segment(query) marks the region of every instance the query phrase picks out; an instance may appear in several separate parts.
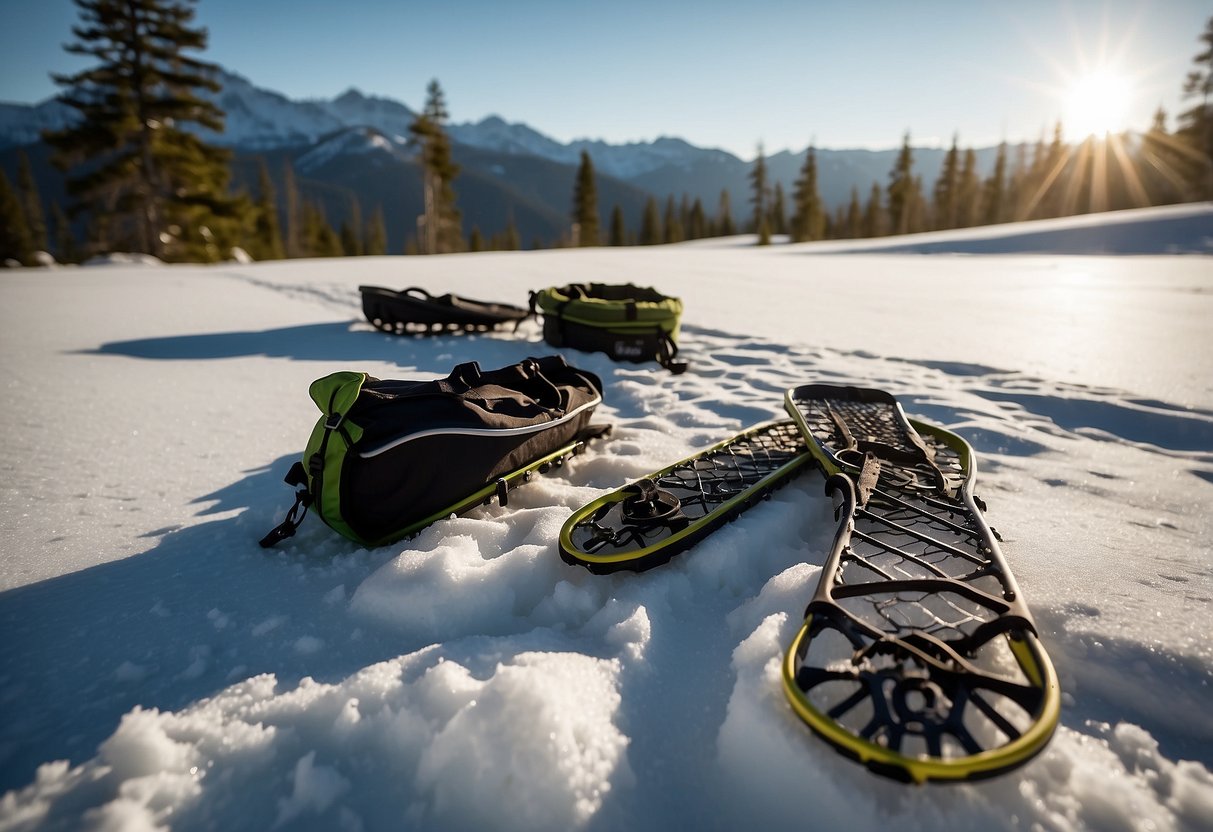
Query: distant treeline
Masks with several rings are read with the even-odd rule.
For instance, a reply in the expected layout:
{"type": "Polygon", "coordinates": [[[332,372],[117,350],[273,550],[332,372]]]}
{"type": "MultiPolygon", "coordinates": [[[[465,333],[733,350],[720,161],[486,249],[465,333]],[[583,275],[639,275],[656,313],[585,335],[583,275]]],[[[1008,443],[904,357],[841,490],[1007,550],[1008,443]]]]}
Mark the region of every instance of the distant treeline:
{"type": "MultiPolygon", "coordinates": [[[[276,188],[266,161],[259,160],[256,192],[231,189],[231,152],[205,143],[187,126],[222,130],[224,114],[199,92],[218,89],[216,67],[186,54],[206,48],[206,30],[193,27],[193,0],[75,0],[81,18],[67,51],[97,59],[96,65],[72,75],[55,75],[63,101],[80,114],[75,125],[43,134],[53,161],[66,175],[66,204],[43,200],[26,154],[20,153],[15,186],[0,170],[0,259],[8,263],[75,262],[113,251],[146,253],[169,261],[216,261],[230,258],[237,247],[257,259],[389,254],[382,204],[367,213],[354,197],[344,220],[334,228],[319,201],[303,197],[289,159],[283,162],[276,188]]],[[[975,151],[954,139],[936,181],[926,184],[916,172],[908,133],[885,183],[873,182],[866,194],[854,187],[848,202],[829,211],[819,195],[816,150],[810,147],[791,194],[769,181],[762,145],[751,168],[747,221],[737,228],[730,193],[723,189],[715,206],[675,195],[648,198],[638,227],[626,227],[622,208],[614,204],[602,221],[592,158],[583,151],[573,188],[569,230],[558,240],[529,240],[527,247],[649,245],[750,232],[761,246],[780,234],[794,242],[906,234],[1213,198],[1213,18],[1199,37],[1203,47],[1182,87],[1190,107],[1179,114],[1173,133],[1161,108],[1147,131],[1106,135],[1068,144],[1058,123],[1050,141],[1000,148],[990,175],[979,175],[975,151]]],[[[421,177],[424,210],[405,234],[404,254],[520,249],[524,245],[511,216],[500,230],[464,229],[455,186],[459,172],[445,128],[448,115],[441,86],[432,80],[423,109],[409,129],[421,177]]]]}

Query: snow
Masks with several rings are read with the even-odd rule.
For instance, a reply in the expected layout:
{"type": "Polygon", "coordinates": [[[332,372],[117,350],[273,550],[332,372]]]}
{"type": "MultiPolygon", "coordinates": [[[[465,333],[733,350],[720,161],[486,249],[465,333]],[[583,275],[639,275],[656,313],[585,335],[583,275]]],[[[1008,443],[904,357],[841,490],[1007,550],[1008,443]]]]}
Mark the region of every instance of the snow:
{"type": "Polygon", "coordinates": [[[836,250],[823,243],[756,248],[749,237],[674,246],[154,267],[115,259],[102,269],[18,269],[0,273],[0,413],[6,436],[0,503],[0,829],[646,829],[685,828],[1183,830],[1213,829],[1213,645],[1213,511],[1213,262],[1202,239],[1213,235],[1213,205],[955,233],[951,248],[1024,245],[1033,254],[923,254],[836,250]],[[835,523],[818,474],[809,472],[669,564],[641,575],[594,576],[557,558],[556,533],[574,507],[757,421],[780,416],[784,389],[816,379],[886,388],[913,414],[961,432],[979,452],[979,488],[1062,680],[1062,726],[1040,757],[1012,773],[972,785],[909,787],[872,776],[811,735],[783,700],[777,665],[816,583],[835,523]],[[414,286],[521,304],[529,290],[576,280],[650,284],[684,299],[684,376],[567,350],[570,362],[601,374],[607,387],[598,419],[616,424],[613,437],[495,505],[434,525],[409,541],[366,551],[309,517],[295,537],[266,552],[256,542],[288,509],[292,492],[280,482],[318,416],[306,393],[310,380],[344,368],[390,378],[432,378],[469,359],[491,368],[548,352],[533,321],[515,333],[402,340],[373,331],[360,317],[357,285],[414,286]],[[1068,239],[1107,222],[1151,254],[1106,257],[1068,239]]]}

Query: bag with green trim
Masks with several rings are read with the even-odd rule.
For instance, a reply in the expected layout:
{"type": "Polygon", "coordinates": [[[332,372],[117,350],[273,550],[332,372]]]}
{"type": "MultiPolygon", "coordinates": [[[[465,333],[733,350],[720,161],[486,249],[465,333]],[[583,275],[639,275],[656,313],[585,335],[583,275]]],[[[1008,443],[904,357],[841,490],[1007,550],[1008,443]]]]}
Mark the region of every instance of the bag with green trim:
{"type": "Polygon", "coordinates": [[[618,285],[591,283],[549,288],[531,294],[530,308],[544,313],[543,331],[545,342],[554,347],[570,347],[589,352],[604,352],[614,360],[634,362],[655,361],[677,375],[687,369],[687,362],[676,361],[682,304],[680,298],[665,296],[651,288],[638,287],[632,284],[618,285]]]}
{"type": "Polygon", "coordinates": [[[260,542],[267,548],[294,534],[308,508],[313,506],[323,521],[346,537],[369,546],[383,545],[415,533],[439,519],[466,511],[495,497],[505,506],[509,489],[537,469],[542,472],[580,451],[588,440],[606,433],[609,426],[588,424],[601,399],[602,385],[597,375],[568,365],[561,356],[551,355],[483,373],[476,361],[459,365],[446,378],[429,381],[378,380],[360,372],[338,372],[312,382],[308,391],[323,414],[313,429],[301,461],[292,466],[285,482],[300,489],[286,519],[260,542]]]}

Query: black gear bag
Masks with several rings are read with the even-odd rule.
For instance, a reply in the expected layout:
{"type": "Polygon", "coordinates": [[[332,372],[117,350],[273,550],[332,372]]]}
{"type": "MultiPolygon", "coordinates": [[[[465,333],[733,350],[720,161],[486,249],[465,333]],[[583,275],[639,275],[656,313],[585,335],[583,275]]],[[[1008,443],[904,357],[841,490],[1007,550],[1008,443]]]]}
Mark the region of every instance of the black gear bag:
{"type": "Polygon", "coordinates": [[[308,391],[323,414],[311,433],[303,458],[292,467],[285,482],[300,489],[286,519],[260,542],[267,548],[293,534],[310,505],[331,528],[360,543],[375,547],[403,538],[448,515],[465,511],[496,496],[503,505],[510,486],[578,451],[588,439],[606,432],[607,427],[588,424],[601,399],[602,385],[597,375],[569,366],[560,355],[552,355],[483,373],[476,361],[459,365],[446,378],[429,381],[378,380],[360,372],[338,372],[312,382],[308,391]]]}

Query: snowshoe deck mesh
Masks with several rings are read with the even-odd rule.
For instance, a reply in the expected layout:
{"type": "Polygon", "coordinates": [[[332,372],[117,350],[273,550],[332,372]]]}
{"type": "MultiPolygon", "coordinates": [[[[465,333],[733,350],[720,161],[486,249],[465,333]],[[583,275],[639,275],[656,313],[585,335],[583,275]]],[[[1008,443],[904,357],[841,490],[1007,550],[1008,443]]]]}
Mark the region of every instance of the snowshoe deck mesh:
{"type": "Polygon", "coordinates": [[[574,513],[560,533],[560,553],[565,562],[582,565],[599,574],[623,570],[641,571],[664,563],[781,485],[811,460],[804,441],[794,423],[786,420],[753,428],[592,502],[574,513]]]}
{"type": "Polygon", "coordinates": [[[527,309],[509,305],[471,300],[451,294],[436,296],[417,286],[399,291],[373,286],[360,286],[363,311],[368,321],[379,330],[391,333],[419,335],[490,331],[505,325],[518,323],[530,314],[527,309]]]}
{"type": "Polygon", "coordinates": [[[797,714],[835,747],[881,774],[910,781],[969,779],[993,775],[1024,763],[1045,746],[1058,720],[1059,694],[1055,674],[993,532],[982,517],[983,505],[972,494],[973,452],[963,439],[941,428],[907,420],[896,400],[885,392],[857,388],[808,385],[788,391],[786,402],[826,475],[841,523],[802,628],[784,658],[784,689],[797,714]]]}

